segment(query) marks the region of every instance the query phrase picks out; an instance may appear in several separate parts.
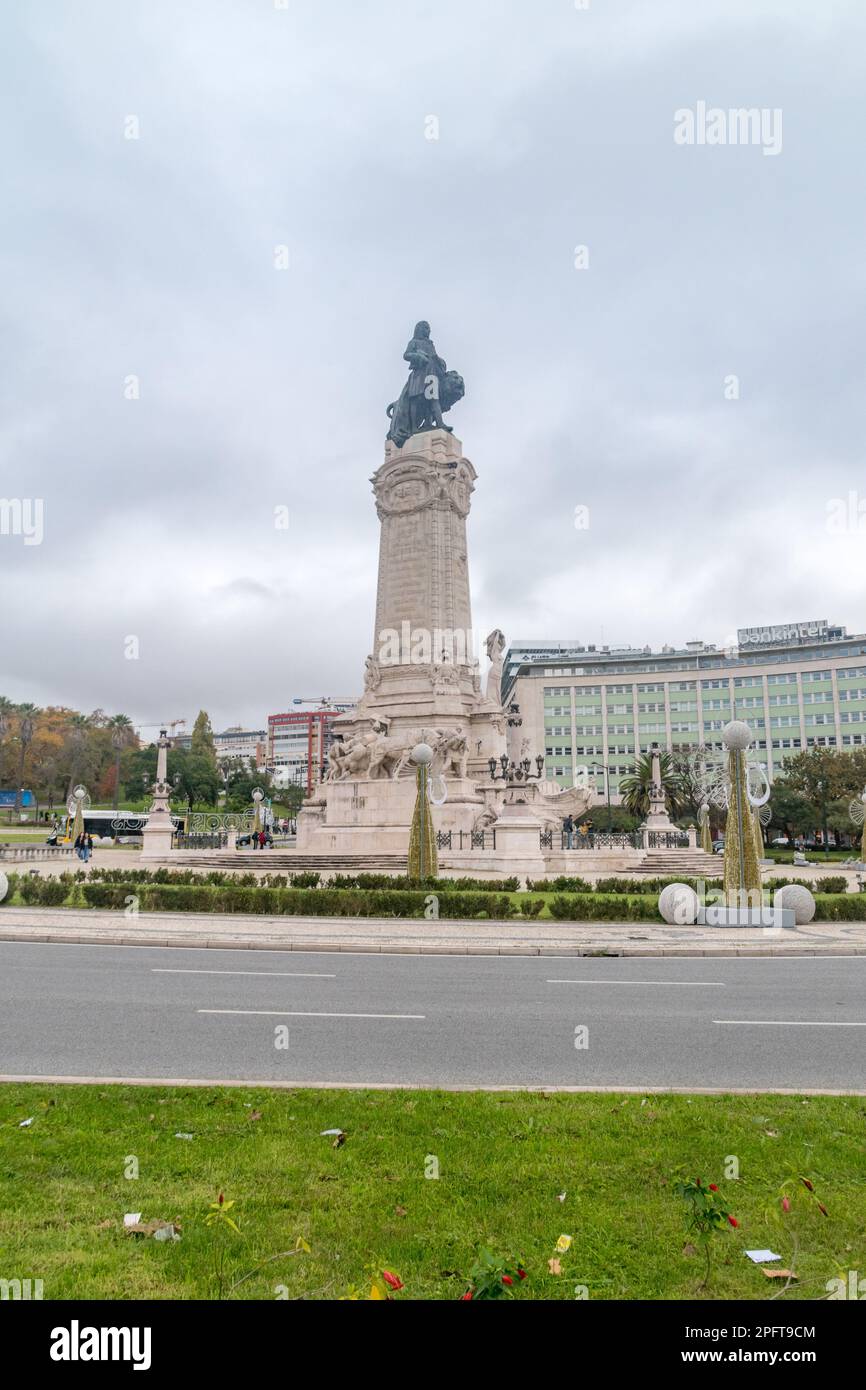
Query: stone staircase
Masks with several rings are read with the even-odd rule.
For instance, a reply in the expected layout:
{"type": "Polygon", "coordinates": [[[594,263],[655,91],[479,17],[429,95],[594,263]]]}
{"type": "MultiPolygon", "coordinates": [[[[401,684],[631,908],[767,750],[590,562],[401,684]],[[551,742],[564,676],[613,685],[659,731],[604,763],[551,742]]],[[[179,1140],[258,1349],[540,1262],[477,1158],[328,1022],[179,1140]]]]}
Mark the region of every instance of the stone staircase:
{"type": "MultiPolygon", "coordinates": [[[[394,854],[364,855],[341,854],[337,862],[334,856],[291,853],[268,849],[256,851],[175,851],[166,859],[150,861],[163,867],[242,871],[297,873],[308,871],[327,871],[343,873],[380,872],[407,873],[407,856],[394,854]]],[[[146,860],[141,867],[150,866],[146,860]]]]}
{"type": "Polygon", "coordinates": [[[684,848],[667,850],[649,850],[641,861],[629,871],[634,874],[649,877],[682,878],[719,878],[723,872],[723,859],[721,855],[711,855],[699,848],[692,849],[684,848]]]}

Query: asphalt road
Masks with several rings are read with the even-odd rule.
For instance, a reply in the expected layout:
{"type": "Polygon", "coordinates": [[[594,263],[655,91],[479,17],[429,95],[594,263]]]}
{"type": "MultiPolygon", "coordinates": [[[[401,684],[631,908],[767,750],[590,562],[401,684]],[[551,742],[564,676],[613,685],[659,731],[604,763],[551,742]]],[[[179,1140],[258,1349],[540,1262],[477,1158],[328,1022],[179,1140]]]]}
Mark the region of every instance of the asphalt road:
{"type": "Polygon", "coordinates": [[[270,1081],[296,1084],[523,1085],[866,1090],[866,958],[499,958],[128,947],[0,942],[0,1075],[270,1081]]]}

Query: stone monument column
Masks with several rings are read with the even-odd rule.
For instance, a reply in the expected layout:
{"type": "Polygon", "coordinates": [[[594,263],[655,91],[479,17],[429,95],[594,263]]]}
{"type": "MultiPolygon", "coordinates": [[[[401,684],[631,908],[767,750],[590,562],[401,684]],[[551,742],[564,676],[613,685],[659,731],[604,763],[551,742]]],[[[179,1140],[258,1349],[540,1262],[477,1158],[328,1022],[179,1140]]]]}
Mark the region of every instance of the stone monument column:
{"type": "Polygon", "coordinates": [[[161,729],[157,746],[158,752],[156,781],[153,788],[154,798],[143,832],[142,858],[163,858],[171,852],[173,828],[169,801],[171,789],[167,776],[167,754],[170,744],[166,729],[161,729]]]}

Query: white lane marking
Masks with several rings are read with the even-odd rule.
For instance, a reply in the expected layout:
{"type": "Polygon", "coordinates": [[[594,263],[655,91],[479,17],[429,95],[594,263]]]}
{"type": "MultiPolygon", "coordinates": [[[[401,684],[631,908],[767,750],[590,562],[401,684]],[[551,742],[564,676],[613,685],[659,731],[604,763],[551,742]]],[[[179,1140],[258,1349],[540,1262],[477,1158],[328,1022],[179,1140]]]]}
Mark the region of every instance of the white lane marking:
{"type": "Polygon", "coordinates": [[[727,1025],[762,1026],[823,1027],[866,1027],[866,1022],[823,1021],[819,1020],[815,1021],[752,1020],[735,1019],[731,1020],[723,1020],[713,1019],[714,1024],[727,1025]]]}
{"type": "Polygon", "coordinates": [[[291,1011],[247,1010],[242,1009],[198,1009],[198,1014],[221,1014],[242,1015],[335,1018],[382,1019],[405,1020],[423,1020],[427,1016],[408,1014],[385,1014],[329,1012],[291,1011]]]}
{"type": "Polygon", "coordinates": [[[321,978],[334,979],[337,975],[320,973],[241,970],[199,969],[193,968],[151,968],[151,973],[187,973],[217,975],[247,975],[273,977],[312,978],[321,978]]]}
{"type": "Polygon", "coordinates": [[[575,984],[598,985],[630,985],[641,986],[645,985],[662,986],[683,986],[691,988],[704,987],[727,987],[724,982],[705,982],[642,980],[575,979],[547,979],[546,984],[575,984]]]}

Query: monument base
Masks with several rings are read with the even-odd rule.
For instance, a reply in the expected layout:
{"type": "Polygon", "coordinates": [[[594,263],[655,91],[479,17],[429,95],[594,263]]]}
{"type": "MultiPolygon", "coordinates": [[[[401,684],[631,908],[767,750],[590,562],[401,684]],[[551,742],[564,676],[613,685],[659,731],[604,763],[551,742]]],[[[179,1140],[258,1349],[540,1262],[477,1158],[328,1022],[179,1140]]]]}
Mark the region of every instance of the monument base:
{"type": "MultiPolygon", "coordinates": [[[[397,778],[379,778],[329,782],[320,789],[320,799],[306,803],[299,814],[297,824],[297,851],[302,854],[369,855],[407,853],[409,830],[416,797],[416,784],[413,775],[397,778]]],[[[434,831],[450,831],[458,837],[462,833],[468,842],[476,822],[486,808],[484,799],[470,779],[448,778],[447,797],[443,805],[431,805],[434,831]]]]}

